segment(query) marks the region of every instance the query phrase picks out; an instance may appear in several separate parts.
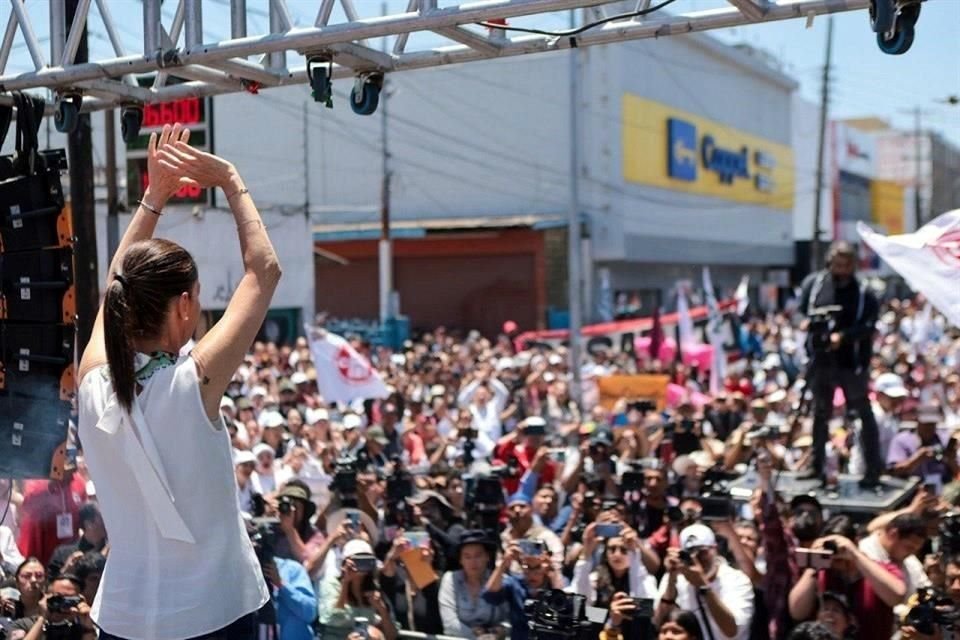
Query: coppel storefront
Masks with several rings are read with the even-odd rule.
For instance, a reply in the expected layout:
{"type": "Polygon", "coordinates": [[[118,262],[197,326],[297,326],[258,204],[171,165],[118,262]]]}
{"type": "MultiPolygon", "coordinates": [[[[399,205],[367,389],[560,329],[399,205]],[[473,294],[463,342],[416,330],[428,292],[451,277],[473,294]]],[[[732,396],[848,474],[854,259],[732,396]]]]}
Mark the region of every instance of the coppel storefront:
{"type": "Polygon", "coordinates": [[[793,258],[792,217],[796,185],[791,136],[790,95],[797,85],[789,78],[710,38],[656,40],[673,48],[673,55],[659,57],[665,64],[646,70],[642,79],[626,75],[619,98],[620,150],[617,196],[606,214],[591,216],[593,275],[598,302],[605,295],[639,298],[650,309],[655,302],[672,307],[671,291],[679,280],[689,280],[699,289],[702,267],[710,266],[715,287],[734,290],[743,275],[750,274],[755,296],[764,285],[787,286],[793,258]]]}

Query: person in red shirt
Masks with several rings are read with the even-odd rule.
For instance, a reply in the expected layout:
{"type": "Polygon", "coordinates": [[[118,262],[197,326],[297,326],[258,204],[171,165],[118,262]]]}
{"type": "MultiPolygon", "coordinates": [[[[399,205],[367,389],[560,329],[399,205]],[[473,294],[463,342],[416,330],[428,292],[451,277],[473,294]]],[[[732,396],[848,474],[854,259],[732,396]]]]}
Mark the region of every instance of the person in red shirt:
{"type": "Polygon", "coordinates": [[[77,539],[79,532],[79,509],[87,500],[85,484],[81,477],[71,471],[66,471],[62,480],[44,479],[25,481],[24,499],[20,514],[21,519],[18,546],[24,557],[37,557],[46,567],[54,551],[59,545],[71,542],[77,539]]]}
{"type": "Polygon", "coordinates": [[[510,477],[504,478],[502,483],[508,495],[514,494],[519,489],[521,477],[530,469],[539,474],[537,487],[554,482],[558,472],[556,463],[548,458],[548,450],[544,443],[546,422],[540,416],[532,416],[517,425],[517,429],[499,440],[494,453],[494,464],[509,464],[512,458],[516,460],[517,472],[510,477]]]}

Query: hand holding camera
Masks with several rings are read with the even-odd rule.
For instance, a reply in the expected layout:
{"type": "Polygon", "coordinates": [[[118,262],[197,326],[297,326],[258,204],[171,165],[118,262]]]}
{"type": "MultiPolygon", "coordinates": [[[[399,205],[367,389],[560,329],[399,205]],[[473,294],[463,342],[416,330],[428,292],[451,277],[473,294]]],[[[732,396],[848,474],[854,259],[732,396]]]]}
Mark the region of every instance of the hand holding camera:
{"type": "Polygon", "coordinates": [[[633,614],[637,608],[635,600],[627,593],[619,592],[614,595],[610,605],[610,626],[616,628],[620,627],[624,620],[631,620],[633,614]]]}

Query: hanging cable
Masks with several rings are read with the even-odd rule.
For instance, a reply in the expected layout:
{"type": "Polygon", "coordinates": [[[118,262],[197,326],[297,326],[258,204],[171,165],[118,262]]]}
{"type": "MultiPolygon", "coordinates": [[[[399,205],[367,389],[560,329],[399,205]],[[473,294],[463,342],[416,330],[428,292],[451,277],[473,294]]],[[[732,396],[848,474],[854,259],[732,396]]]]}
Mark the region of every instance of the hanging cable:
{"type": "MultiPolygon", "coordinates": [[[[593,21],[572,29],[553,31],[530,28],[515,27],[489,22],[482,22],[476,23],[486,28],[556,37],[560,38],[574,36],[601,25],[611,22],[645,16],[660,10],[671,4],[677,0],[667,0],[647,9],[623,13],[593,21]]],[[[571,46],[577,46],[574,41],[571,46]]]]}

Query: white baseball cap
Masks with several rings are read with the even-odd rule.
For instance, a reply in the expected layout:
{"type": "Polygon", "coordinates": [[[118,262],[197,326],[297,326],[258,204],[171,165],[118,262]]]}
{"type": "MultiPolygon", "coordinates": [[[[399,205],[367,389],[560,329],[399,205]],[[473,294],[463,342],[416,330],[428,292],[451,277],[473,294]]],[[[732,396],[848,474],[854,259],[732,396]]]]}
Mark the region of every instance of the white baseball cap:
{"type": "Polygon", "coordinates": [[[278,411],[264,411],[259,418],[259,424],[261,428],[278,428],[283,426],[285,422],[283,417],[278,411]]]}
{"type": "Polygon", "coordinates": [[[363,426],[363,419],[359,415],[352,413],[348,413],[343,416],[342,423],[344,430],[350,430],[359,428],[363,426]]]}
{"type": "Polygon", "coordinates": [[[361,554],[373,555],[373,550],[369,543],[361,539],[351,539],[343,546],[342,555],[344,559],[361,554]]]}
{"type": "Polygon", "coordinates": [[[329,420],[329,414],[326,408],[313,408],[307,409],[305,419],[306,417],[306,423],[311,425],[321,421],[329,420]]]}
{"type": "Polygon", "coordinates": [[[309,381],[305,373],[298,371],[291,375],[290,382],[295,385],[303,384],[309,381]]]}
{"type": "Polygon", "coordinates": [[[227,396],[222,396],[220,403],[220,409],[227,407],[234,411],[236,410],[235,403],[231,398],[227,396]]]}
{"type": "Polygon", "coordinates": [[[891,398],[903,398],[908,395],[908,391],[905,387],[901,377],[893,373],[884,373],[877,377],[875,381],[875,391],[891,398]]]}
{"type": "Polygon", "coordinates": [[[234,456],[234,466],[247,463],[256,463],[257,459],[254,453],[250,451],[246,450],[236,450],[234,456]]]}
{"type": "Polygon", "coordinates": [[[702,547],[715,547],[717,543],[715,534],[708,526],[701,524],[693,524],[682,530],[680,534],[680,544],[681,548],[688,551],[694,549],[702,547]]]}

